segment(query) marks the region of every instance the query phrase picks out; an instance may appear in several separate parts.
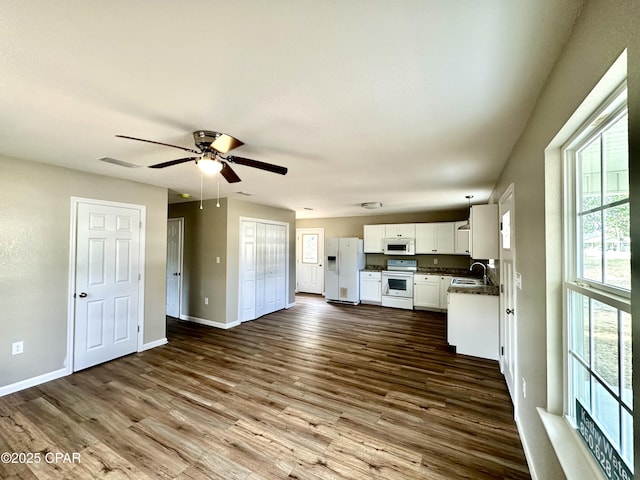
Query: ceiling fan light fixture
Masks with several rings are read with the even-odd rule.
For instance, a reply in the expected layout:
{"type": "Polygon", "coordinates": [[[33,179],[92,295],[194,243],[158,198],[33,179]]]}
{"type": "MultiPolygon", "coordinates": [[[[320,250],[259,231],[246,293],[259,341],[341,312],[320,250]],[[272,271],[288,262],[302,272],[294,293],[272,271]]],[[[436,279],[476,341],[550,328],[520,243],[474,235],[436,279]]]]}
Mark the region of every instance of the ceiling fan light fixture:
{"type": "Polygon", "coordinates": [[[197,166],[203,173],[208,174],[214,174],[220,172],[222,169],[222,164],[218,161],[207,158],[204,156],[199,160],[197,162],[197,166]]]}
{"type": "Polygon", "coordinates": [[[363,202],[365,203],[361,203],[361,207],[367,209],[377,209],[382,207],[382,203],[380,202],[363,202]]]}

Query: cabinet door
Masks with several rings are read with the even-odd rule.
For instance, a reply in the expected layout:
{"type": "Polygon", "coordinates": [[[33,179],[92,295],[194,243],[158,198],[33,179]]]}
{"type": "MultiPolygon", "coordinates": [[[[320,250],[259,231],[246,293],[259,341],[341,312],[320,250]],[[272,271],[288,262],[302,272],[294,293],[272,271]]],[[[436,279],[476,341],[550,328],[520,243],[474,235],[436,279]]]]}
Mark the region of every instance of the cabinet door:
{"type": "Polygon", "coordinates": [[[439,299],[440,303],[440,308],[444,310],[448,310],[448,295],[449,297],[448,289],[450,285],[451,281],[453,277],[451,276],[440,276],[440,295],[439,299]]]}
{"type": "Polygon", "coordinates": [[[443,222],[441,223],[435,223],[435,236],[436,252],[440,254],[453,254],[455,251],[455,233],[454,222],[443,222]]]}
{"type": "Polygon", "coordinates": [[[386,225],[364,225],[364,253],[384,253],[384,240],[386,232],[386,225]]]}
{"type": "Polygon", "coordinates": [[[381,302],[381,277],[380,273],[362,272],[360,274],[360,301],[378,302],[377,303],[381,302]]]}
{"type": "Polygon", "coordinates": [[[415,241],[415,254],[431,254],[436,253],[436,229],[434,223],[423,223],[414,225],[416,234],[415,241]]]}
{"type": "Polygon", "coordinates": [[[455,227],[455,253],[462,255],[469,255],[469,244],[470,230],[459,230],[459,226],[460,227],[468,222],[465,221],[461,221],[459,222],[455,222],[454,229],[455,227]]]}
{"type": "Polygon", "coordinates": [[[470,224],[471,224],[470,237],[470,254],[473,259],[495,259],[499,257],[499,237],[498,214],[498,204],[489,204],[487,205],[475,205],[471,207],[470,224]]]}
{"type": "Polygon", "coordinates": [[[436,276],[416,276],[414,283],[414,306],[421,307],[439,309],[440,307],[440,277],[436,276]]]}
{"type": "Polygon", "coordinates": [[[392,224],[386,225],[385,234],[386,238],[403,237],[411,238],[415,238],[416,235],[415,230],[415,224],[392,224]]]}

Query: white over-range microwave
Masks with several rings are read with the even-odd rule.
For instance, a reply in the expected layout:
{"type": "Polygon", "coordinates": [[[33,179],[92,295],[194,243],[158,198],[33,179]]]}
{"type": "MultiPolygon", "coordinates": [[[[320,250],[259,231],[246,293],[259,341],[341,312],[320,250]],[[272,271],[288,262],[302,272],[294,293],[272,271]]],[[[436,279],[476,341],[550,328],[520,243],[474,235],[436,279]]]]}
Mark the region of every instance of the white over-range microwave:
{"type": "Polygon", "coordinates": [[[387,255],[415,255],[415,238],[406,238],[400,237],[398,238],[384,238],[384,253],[387,255]]]}

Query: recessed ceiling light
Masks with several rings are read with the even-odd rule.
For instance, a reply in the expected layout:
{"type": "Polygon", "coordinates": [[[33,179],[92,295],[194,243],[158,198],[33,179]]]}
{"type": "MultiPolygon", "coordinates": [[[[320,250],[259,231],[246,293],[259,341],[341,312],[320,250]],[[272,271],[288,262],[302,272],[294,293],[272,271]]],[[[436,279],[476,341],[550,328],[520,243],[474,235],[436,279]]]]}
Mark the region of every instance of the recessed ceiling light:
{"type": "Polygon", "coordinates": [[[240,191],[236,192],[236,193],[243,196],[247,196],[250,197],[256,195],[251,193],[240,191]]]}
{"type": "Polygon", "coordinates": [[[381,202],[363,202],[365,203],[361,203],[361,207],[367,209],[375,209],[383,207],[381,202]]]}
{"type": "Polygon", "coordinates": [[[190,199],[192,197],[191,194],[186,193],[183,193],[179,194],[180,197],[184,199],[190,199]]]}
{"type": "Polygon", "coordinates": [[[303,207],[304,210],[308,210],[310,211],[314,210],[314,208],[308,207],[303,207]]]}

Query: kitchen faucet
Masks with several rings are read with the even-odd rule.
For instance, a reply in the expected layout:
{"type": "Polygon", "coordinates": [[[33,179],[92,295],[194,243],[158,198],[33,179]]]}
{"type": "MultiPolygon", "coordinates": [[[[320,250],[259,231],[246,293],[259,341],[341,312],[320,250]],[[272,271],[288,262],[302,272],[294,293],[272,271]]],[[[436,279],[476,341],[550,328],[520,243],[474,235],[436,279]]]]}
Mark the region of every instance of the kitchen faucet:
{"type": "Polygon", "coordinates": [[[486,266],[484,263],[480,262],[473,262],[468,270],[472,271],[474,266],[478,265],[482,266],[483,270],[483,281],[486,286],[487,282],[487,277],[486,270],[486,266]]]}

